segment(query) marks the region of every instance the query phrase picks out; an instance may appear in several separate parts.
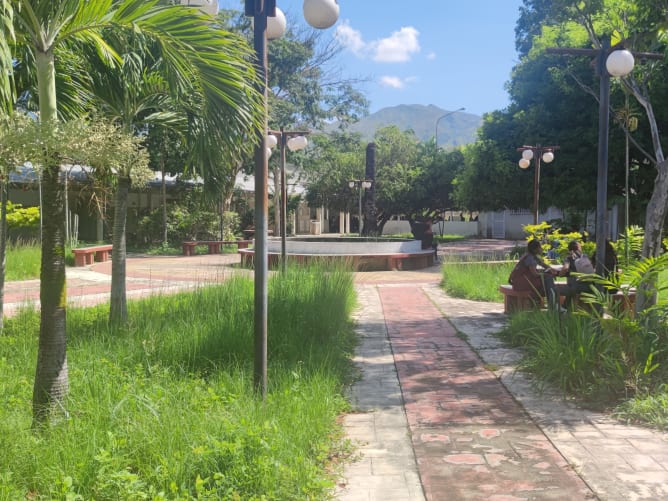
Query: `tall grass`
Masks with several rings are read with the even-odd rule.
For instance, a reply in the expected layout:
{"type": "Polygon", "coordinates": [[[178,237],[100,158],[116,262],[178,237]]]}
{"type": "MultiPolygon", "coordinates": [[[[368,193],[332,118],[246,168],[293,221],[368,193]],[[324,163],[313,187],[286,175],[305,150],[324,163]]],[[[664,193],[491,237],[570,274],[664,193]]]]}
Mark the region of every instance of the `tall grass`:
{"type": "Polygon", "coordinates": [[[354,300],[351,274],[334,270],[329,272],[295,269],[269,280],[269,386],[266,400],[259,399],[253,388],[253,282],[239,277],[224,284],[172,296],[159,296],[129,303],[131,323],[127,329],[110,331],[107,327],[108,306],[68,310],[70,390],[67,408],[70,418],[36,434],[30,430],[32,378],[35,368],[39,315],[28,310],[7,321],[0,343],[0,500],[29,499],[250,499],[327,499],[334,483],[327,471],[328,461],[344,448],[335,419],[347,407],[341,391],[350,374],[349,356],[354,346],[354,333],[348,319],[354,300]]]}
{"type": "Polygon", "coordinates": [[[40,270],[41,250],[38,242],[34,241],[17,241],[19,242],[8,243],[6,253],[6,275],[5,279],[8,281],[25,280],[38,278],[40,270]]]}
{"type": "Polygon", "coordinates": [[[449,294],[453,296],[472,300],[498,302],[503,300],[502,295],[498,291],[499,284],[508,284],[508,277],[515,263],[511,262],[483,262],[449,261],[442,265],[442,287],[449,294]]]}

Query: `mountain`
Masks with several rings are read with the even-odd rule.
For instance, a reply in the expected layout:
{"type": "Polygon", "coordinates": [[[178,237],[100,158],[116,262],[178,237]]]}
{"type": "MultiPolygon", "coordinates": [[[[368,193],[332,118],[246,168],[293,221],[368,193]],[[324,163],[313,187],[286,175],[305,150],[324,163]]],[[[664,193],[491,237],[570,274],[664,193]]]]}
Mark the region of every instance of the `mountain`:
{"type": "Polygon", "coordinates": [[[477,137],[477,129],[482,125],[482,118],[464,111],[456,111],[440,120],[438,120],[450,111],[444,110],[434,105],[401,105],[383,108],[361,119],[356,123],[350,126],[350,130],[361,134],[365,140],[371,140],[378,129],[390,125],[395,125],[402,131],[412,129],[420,140],[427,141],[434,138],[436,128],[438,132],[438,145],[443,146],[458,146],[474,142],[477,137]]]}

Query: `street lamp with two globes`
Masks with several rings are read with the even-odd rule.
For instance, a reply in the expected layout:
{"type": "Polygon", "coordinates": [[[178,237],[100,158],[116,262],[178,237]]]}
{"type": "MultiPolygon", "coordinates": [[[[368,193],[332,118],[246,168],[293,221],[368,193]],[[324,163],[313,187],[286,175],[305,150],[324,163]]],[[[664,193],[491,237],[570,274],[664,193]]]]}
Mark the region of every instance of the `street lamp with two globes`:
{"type": "Polygon", "coordinates": [[[538,224],[539,206],[539,190],[541,160],[546,163],[551,163],[554,159],[554,151],[560,146],[548,146],[544,147],[540,145],[534,146],[522,146],[516,150],[522,152],[522,157],[519,161],[519,167],[526,170],[530,165],[530,161],[534,158],[535,164],[533,190],[533,225],[538,224]]]}
{"type": "Polygon", "coordinates": [[[309,144],[306,135],[310,133],[307,131],[286,131],[282,127],[279,131],[269,131],[267,138],[268,154],[271,155],[271,150],[280,143],[280,196],[279,205],[275,204],[275,210],[279,208],[280,220],[280,226],[279,230],[281,238],[281,268],[284,273],[287,267],[286,237],[287,233],[287,186],[285,176],[286,152],[286,147],[291,151],[296,151],[303,150],[309,144]]]}

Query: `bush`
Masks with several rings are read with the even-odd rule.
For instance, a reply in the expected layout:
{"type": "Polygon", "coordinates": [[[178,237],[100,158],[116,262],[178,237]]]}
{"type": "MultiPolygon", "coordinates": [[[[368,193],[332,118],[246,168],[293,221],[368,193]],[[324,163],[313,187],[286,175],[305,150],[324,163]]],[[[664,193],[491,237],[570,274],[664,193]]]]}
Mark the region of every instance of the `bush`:
{"type": "MultiPolygon", "coordinates": [[[[219,218],[217,214],[201,209],[191,210],[187,207],[182,205],[173,205],[168,209],[167,220],[167,239],[172,244],[178,244],[185,240],[210,240],[217,239],[219,218]]],[[[143,217],[138,223],[136,245],[155,244],[163,241],[163,216],[162,207],[154,209],[149,215],[143,217]]]]}
{"type": "Polygon", "coordinates": [[[40,223],[40,211],[39,207],[29,207],[25,208],[20,204],[14,204],[7,200],[7,223],[9,234],[12,239],[23,238],[34,238],[38,236],[40,223]]]}

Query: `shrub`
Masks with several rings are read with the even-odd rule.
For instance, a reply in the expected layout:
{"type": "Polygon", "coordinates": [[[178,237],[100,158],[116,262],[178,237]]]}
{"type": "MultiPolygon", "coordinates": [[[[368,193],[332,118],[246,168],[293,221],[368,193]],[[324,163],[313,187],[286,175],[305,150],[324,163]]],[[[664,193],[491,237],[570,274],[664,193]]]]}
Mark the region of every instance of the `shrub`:
{"type": "Polygon", "coordinates": [[[39,207],[29,207],[25,208],[20,204],[14,204],[7,200],[7,223],[9,234],[12,238],[33,238],[38,235],[40,223],[40,212],[39,207]]]}

